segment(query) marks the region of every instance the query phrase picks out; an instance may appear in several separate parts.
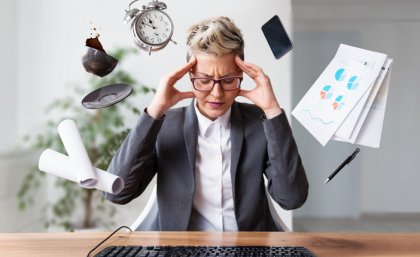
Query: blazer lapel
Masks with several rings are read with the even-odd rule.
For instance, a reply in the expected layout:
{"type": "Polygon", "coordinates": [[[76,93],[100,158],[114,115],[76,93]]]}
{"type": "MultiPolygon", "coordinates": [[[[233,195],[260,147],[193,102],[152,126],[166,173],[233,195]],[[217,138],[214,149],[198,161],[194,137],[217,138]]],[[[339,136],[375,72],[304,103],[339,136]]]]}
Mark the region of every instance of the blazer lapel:
{"type": "Polygon", "coordinates": [[[196,115],[194,106],[195,102],[196,101],[192,100],[191,104],[187,107],[185,115],[184,128],[183,128],[185,144],[186,145],[187,153],[192,172],[193,178],[195,177],[195,165],[196,149],[198,134],[198,123],[196,115]]]}
{"type": "Polygon", "coordinates": [[[233,199],[236,199],[235,194],[236,175],[239,159],[240,158],[243,141],[244,134],[243,127],[243,122],[241,114],[238,103],[234,102],[232,106],[231,115],[231,177],[233,192],[233,199]]]}

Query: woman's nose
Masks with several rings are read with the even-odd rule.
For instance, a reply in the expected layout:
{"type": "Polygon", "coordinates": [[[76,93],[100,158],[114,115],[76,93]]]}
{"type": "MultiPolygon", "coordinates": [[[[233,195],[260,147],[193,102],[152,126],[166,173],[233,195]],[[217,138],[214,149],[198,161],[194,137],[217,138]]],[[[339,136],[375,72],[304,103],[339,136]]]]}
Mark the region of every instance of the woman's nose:
{"type": "Polygon", "coordinates": [[[212,89],[211,94],[212,95],[214,96],[218,96],[223,95],[224,91],[222,88],[220,80],[219,82],[215,82],[215,84],[212,89]]]}

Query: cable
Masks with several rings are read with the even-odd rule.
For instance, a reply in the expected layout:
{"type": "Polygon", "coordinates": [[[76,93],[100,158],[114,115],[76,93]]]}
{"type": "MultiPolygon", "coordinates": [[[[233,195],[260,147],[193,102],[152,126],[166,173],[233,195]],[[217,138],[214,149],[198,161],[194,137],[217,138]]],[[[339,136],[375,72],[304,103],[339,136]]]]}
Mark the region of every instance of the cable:
{"type": "Polygon", "coordinates": [[[101,245],[107,240],[111,237],[117,232],[121,229],[124,228],[126,228],[132,232],[132,229],[126,226],[122,226],[120,227],[115,230],[106,238],[94,247],[87,255],[87,257],[89,257],[92,252],[93,252],[101,245]]]}

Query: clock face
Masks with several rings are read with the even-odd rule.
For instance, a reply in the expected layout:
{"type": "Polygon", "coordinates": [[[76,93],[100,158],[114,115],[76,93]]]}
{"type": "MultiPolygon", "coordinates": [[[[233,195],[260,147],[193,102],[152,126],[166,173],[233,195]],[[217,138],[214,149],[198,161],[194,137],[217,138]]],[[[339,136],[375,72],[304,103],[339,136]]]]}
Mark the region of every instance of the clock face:
{"type": "Polygon", "coordinates": [[[136,19],[135,24],[135,30],[140,40],[149,45],[163,45],[167,43],[170,39],[172,35],[173,30],[173,26],[172,22],[166,13],[159,10],[146,10],[136,19]]]}

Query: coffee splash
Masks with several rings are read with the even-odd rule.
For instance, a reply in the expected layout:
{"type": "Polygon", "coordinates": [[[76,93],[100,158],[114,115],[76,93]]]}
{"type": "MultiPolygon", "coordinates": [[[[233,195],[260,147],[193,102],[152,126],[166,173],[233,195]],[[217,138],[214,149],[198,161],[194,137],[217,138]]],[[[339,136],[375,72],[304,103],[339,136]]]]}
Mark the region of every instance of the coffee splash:
{"type": "Polygon", "coordinates": [[[99,37],[100,35],[95,27],[91,29],[91,34],[90,32],[91,37],[87,39],[86,40],[86,46],[97,49],[99,51],[106,53],[106,52],[103,47],[99,40],[99,37]]]}

